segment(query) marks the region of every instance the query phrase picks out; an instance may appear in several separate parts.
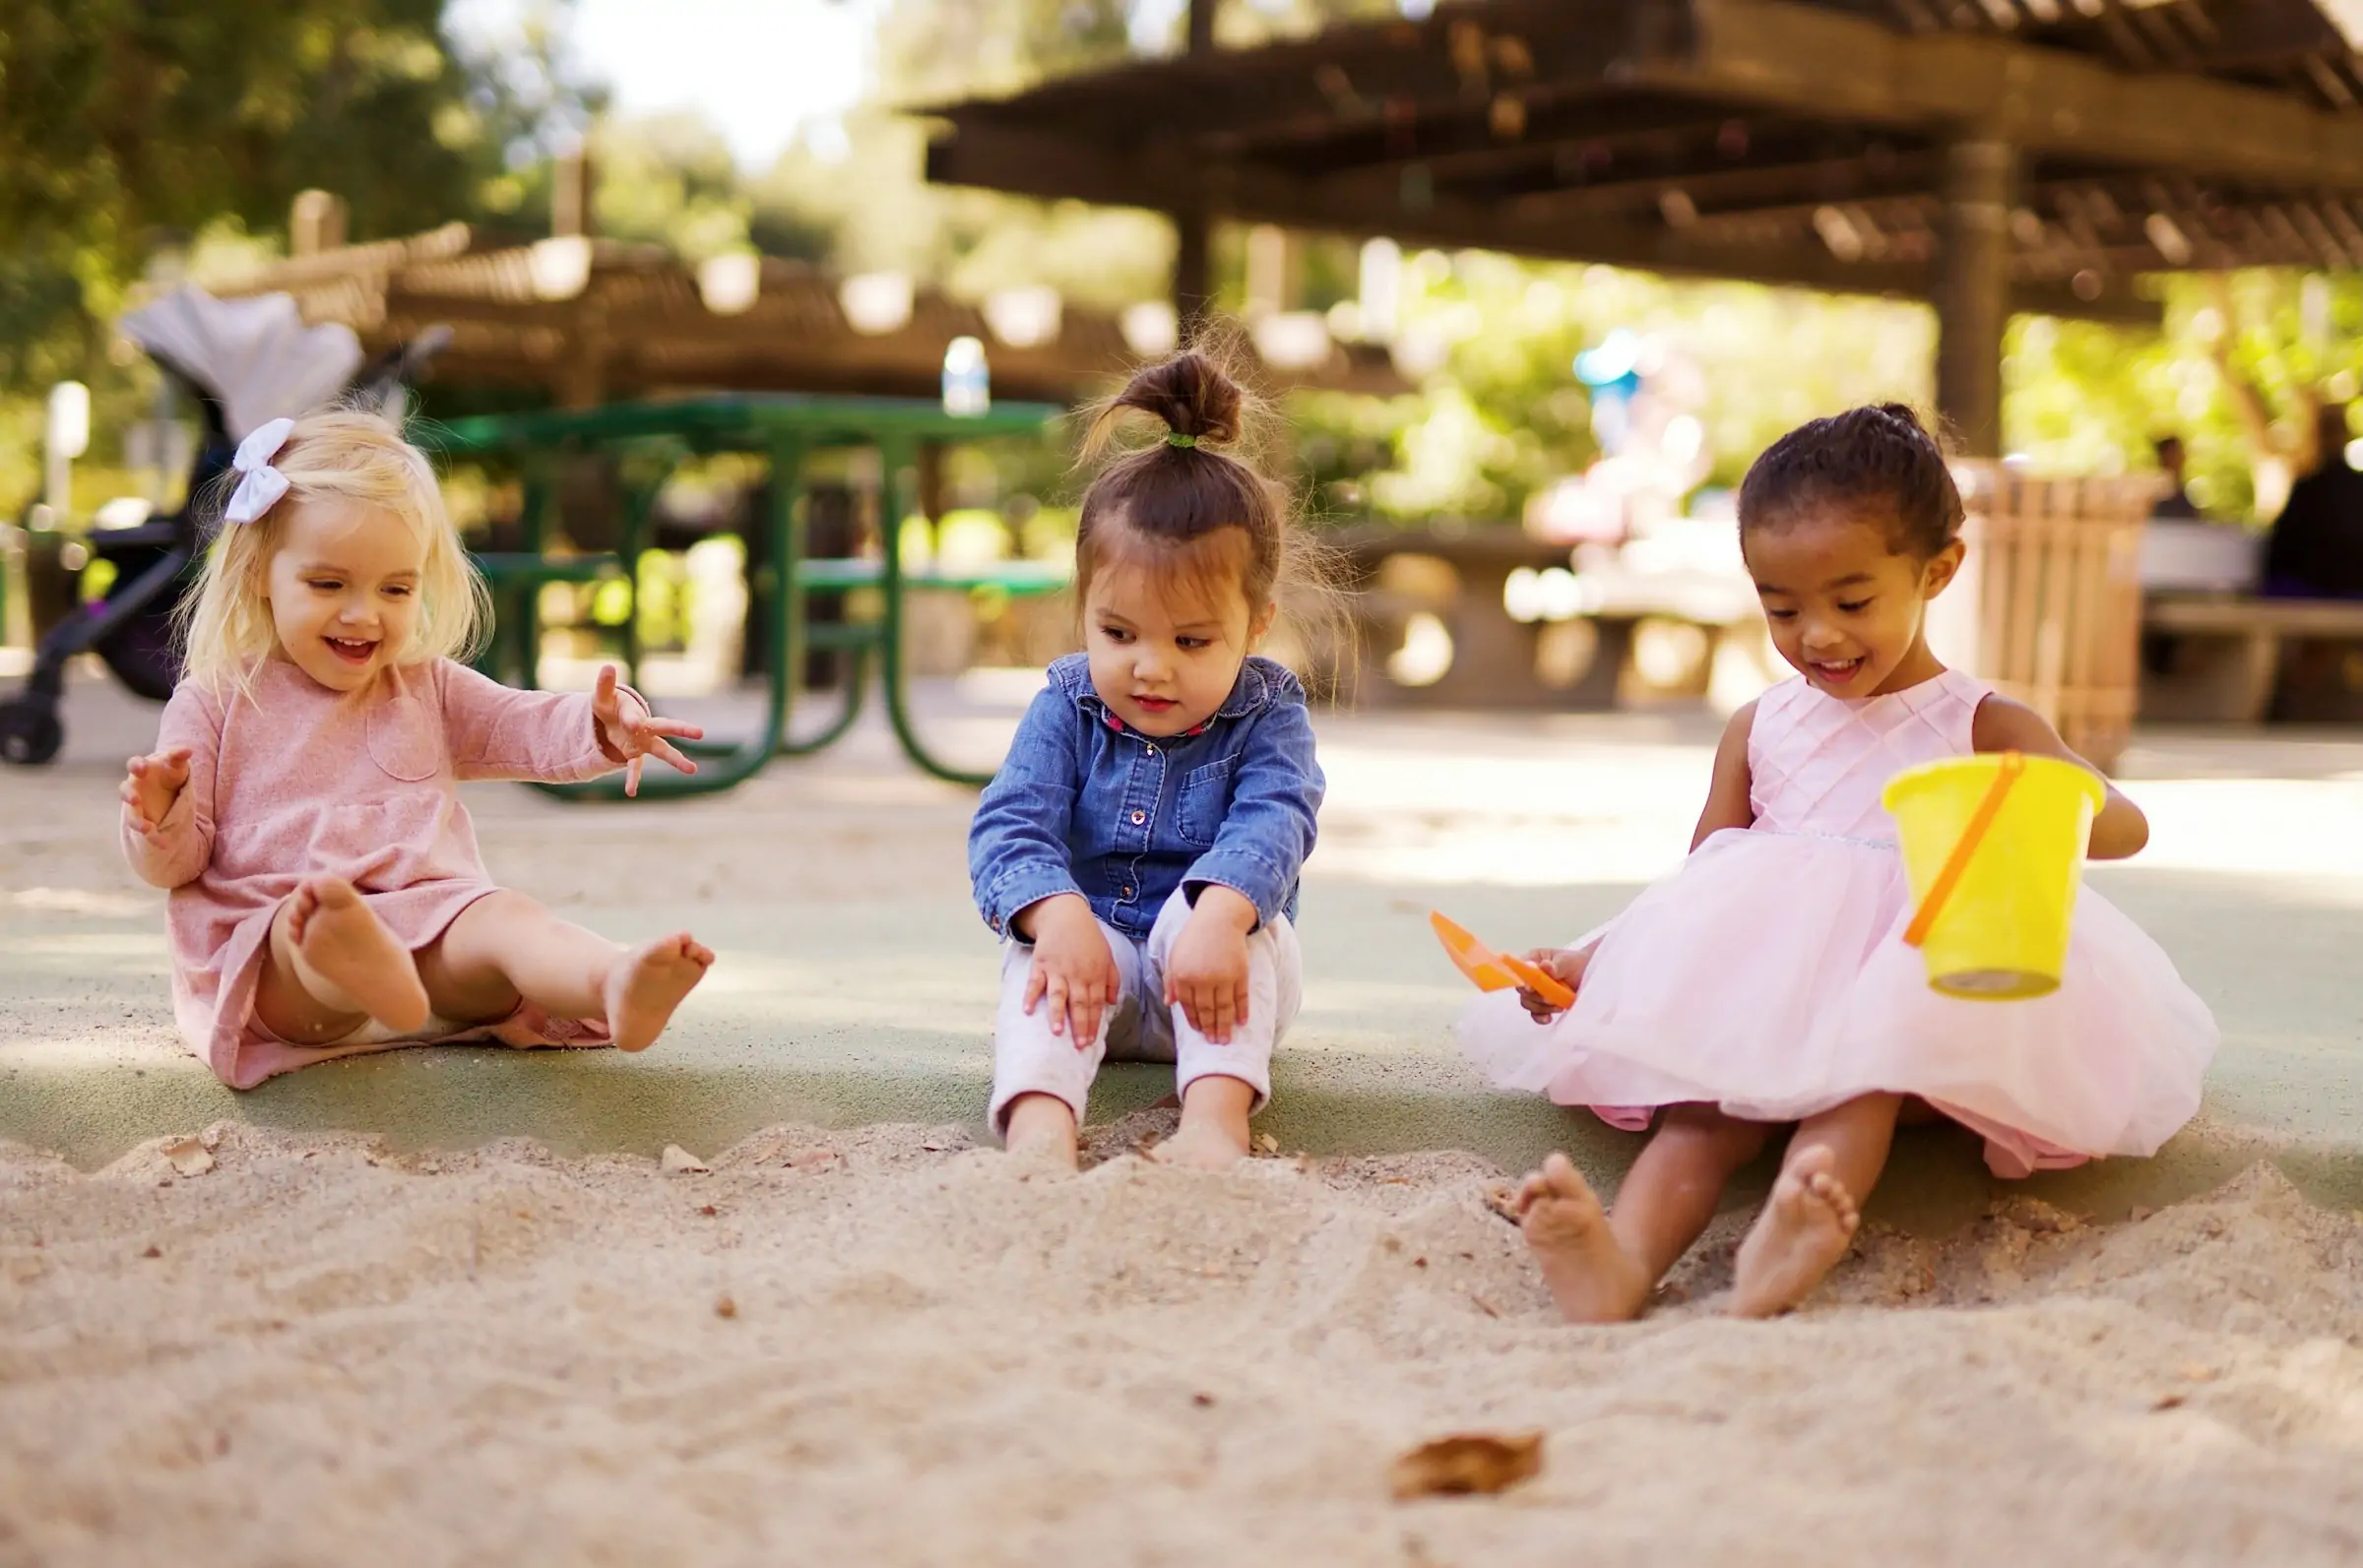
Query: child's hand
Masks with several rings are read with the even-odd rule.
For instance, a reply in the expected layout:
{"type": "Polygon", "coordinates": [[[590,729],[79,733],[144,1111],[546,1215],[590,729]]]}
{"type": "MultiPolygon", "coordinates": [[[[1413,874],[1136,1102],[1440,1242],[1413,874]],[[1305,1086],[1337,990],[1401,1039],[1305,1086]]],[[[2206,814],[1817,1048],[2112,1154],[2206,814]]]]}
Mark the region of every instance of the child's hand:
{"type": "Polygon", "coordinates": [[[594,693],[594,715],[602,746],[626,760],[626,795],[636,795],[646,756],[654,755],[685,775],[697,773],[697,764],[674,747],[667,737],[703,739],[702,727],[675,721],[659,719],[638,702],[625,704],[619,691],[615,666],[602,667],[594,693]]]}
{"type": "Polygon", "coordinates": [[[1077,894],[1058,894],[1021,911],[1019,921],[1031,935],[1035,950],[1023,1009],[1030,1017],[1047,996],[1053,1035],[1068,1035],[1077,1051],[1086,1049],[1098,1039],[1103,1014],[1118,998],[1121,983],[1110,944],[1087,901],[1077,894]]]}
{"type": "MultiPolygon", "coordinates": [[[[1560,980],[1572,991],[1579,991],[1582,979],[1591,958],[1591,950],[1537,949],[1523,955],[1524,960],[1560,980]]],[[[1562,1011],[1533,990],[1521,985],[1518,990],[1518,999],[1537,1023],[1548,1023],[1562,1011]]]]}
{"type": "Polygon", "coordinates": [[[1233,889],[1210,884],[1200,892],[1192,912],[1166,960],[1165,1002],[1182,1007],[1190,1024],[1212,1043],[1230,1044],[1235,1027],[1248,1018],[1249,971],[1246,938],[1258,918],[1251,903],[1233,889]]]}
{"type": "Polygon", "coordinates": [[[142,837],[153,840],[190,779],[191,749],[183,745],[159,753],[130,759],[127,764],[127,774],[119,791],[131,825],[142,837]]]}

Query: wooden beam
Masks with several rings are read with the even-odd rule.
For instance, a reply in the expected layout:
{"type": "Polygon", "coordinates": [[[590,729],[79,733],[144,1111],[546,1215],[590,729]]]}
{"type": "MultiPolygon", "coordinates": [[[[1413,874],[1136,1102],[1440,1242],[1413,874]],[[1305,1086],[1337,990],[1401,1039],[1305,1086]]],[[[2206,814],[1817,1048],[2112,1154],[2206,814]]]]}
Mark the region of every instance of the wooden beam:
{"type": "Polygon", "coordinates": [[[1501,135],[1485,104],[1430,106],[1387,123],[1332,125],[1316,142],[1259,133],[1224,135],[1206,144],[1217,155],[1261,161],[1307,177],[1417,165],[1438,179],[1485,172],[1503,165],[1546,159],[1596,145],[1614,146],[1670,133],[1710,132],[1731,117],[1691,99],[1611,91],[1561,101],[1528,99],[1523,122],[1514,138],[1501,135]]]}
{"type": "Polygon", "coordinates": [[[2296,186],[2363,189],[2363,117],[2329,113],[2286,94],[2185,73],[2129,74],[2090,59],[1999,36],[1951,32],[1909,36],[1867,19],[1796,0],[1662,0],[1683,6],[1692,23],[1690,48],[1664,50],[1634,64],[1624,79],[1631,84],[1738,104],[1906,129],[1969,127],[2029,153],[2081,157],[2117,164],[2296,186]]]}
{"type": "Polygon", "coordinates": [[[1490,0],[1485,6],[1442,6],[1426,19],[1345,24],[1303,38],[1253,48],[1170,56],[1054,80],[1013,97],[913,107],[913,113],[1012,125],[1056,126],[1067,133],[1136,138],[1146,131],[1188,138],[1326,136],[1343,127],[1378,125],[1458,105],[1485,107],[1497,98],[1561,86],[1599,85],[1639,51],[1680,41],[1665,34],[1688,24],[1678,13],[1632,0],[1490,0]]]}
{"type": "Polygon", "coordinates": [[[1896,199],[1930,191],[1939,162],[1934,155],[1913,151],[1875,160],[1858,154],[1847,159],[1815,157],[1691,172],[1663,168],[1624,178],[1527,192],[1512,198],[1520,211],[1567,216],[1613,212],[1656,203],[1665,192],[1679,190],[1699,217],[1738,215],[1803,206],[1896,199]]]}
{"type": "Polygon", "coordinates": [[[1205,208],[1191,204],[1169,215],[1176,232],[1176,253],[1173,277],[1173,299],[1178,329],[1183,342],[1191,336],[1193,325],[1209,310],[1214,300],[1211,262],[1211,220],[1205,208]]]}
{"type": "Polygon", "coordinates": [[[1936,288],[1938,316],[1937,398],[1939,411],[1951,423],[1967,457],[1996,458],[2002,454],[2002,363],[2004,337],[2011,311],[2011,237],[2009,231],[2016,164],[2016,150],[1999,141],[1965,138],[1947,149],[1944,181],[1945,219],[1936,288]]]}
{"type": "MultiPolygon", "coordinates": [[[[1498,204],[1473,203],[1438,193],[1423,205],[1405,206],[1397,191],[1342,181],[1303,181],[1267,169],[1205,164],[1179,148],[1154,148],[1128,156],[1058,137],[969,124],[931,142],[926,154],[926,177],[936,183],[979,185],[1019,194],[1135,207],[1152,193],[1159,202],[1194,202],[1220,217],[1356,236],[1386,235],[1415,245],[1472,246],[1544,258],[1604,263],[1679,277],[1741,279],[1833,292],[1929,298],[1935,280],[1926,265],[1894,261],[1841,262],[1822,246],[1764,247],[1707,243],[1659,224],[1522,216],[1498,204]]],[[[2155,323],[2159,313],[2119,279],[2088,299],[2058,288],[2030,291],[2017,308],[2058,315],[2155,323]]]]}

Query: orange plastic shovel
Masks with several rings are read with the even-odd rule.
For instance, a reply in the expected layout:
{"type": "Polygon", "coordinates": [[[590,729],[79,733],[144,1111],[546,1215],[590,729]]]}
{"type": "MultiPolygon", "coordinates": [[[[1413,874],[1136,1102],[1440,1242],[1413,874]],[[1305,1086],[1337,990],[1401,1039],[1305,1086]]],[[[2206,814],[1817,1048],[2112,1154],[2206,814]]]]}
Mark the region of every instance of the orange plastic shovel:
{"type": "Polygon", "coordinates": [[[1438,938],[1456,967],[1481,989],[1489,992],[1524,986],[1554,1008],[1565,1008],[1574,1004],[1574,992],[1557,977],[1525,960],[1489,949],[1470,932],[1437,911],[1431,911],[1430,920],[1438,938]]]}

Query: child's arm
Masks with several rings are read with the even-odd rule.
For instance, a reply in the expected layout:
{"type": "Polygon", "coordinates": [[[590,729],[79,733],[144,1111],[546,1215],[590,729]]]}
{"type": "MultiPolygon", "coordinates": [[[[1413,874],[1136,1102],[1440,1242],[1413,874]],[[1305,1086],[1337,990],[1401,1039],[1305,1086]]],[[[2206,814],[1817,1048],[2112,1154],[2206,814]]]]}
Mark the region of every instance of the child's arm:
{"type": "Polygon", "coordinates": [[[183,682],[165,708],[155,753],[129,761],[123,785],[120,836],[125,856],[135,873],[153,885],[169,891],[196,879],[208,866],[214,835],[220,715],[194,682],[183,682]]]}
{"type": "Polygon", "coordinates": [[[1233,776],[1229,808],[1212,846],[1192,862],[1182,882],[1195,907],[1212,887],[1228,888],[1253,911],[1248,931],[1279,917],[1316,841],[1318,810],[1325,793],[1325,779],[1315,757],[1314,738],[1308,711],[1301,702],[1285,702],[1272,707],[1253,724],[1233,776]]]}
{"type": "Polygon", "coordinates": [[[617,683],[612,666],[605,668],[593,693],[527,692],[506,687],[466,666],[447,660],[439,665],[435,676],[455,775],[462,780],[527,780],[567,784],[599,777],[620,767],[629,768],[635,791],[641,759],[652,754],[686,774],[697,770],[666,737],[700,738],[697,726],[656,718],[643,698],[617,683]]]}
{"type": "Polygon", "coordinates": [[[1034,946],[1023,1007],[1028,1016],[1048,1001],[1051,1030],[1085,1050],[1098,1038],[1102,1017],[1121,988],[1112,950],[1072,871],[1067,838],[1077,787],[1072,699],[1053,685],[1040,693],[1022,721],[1005,761],[984,791],[971,826],[969,845],[972,885],[979,909],[995,933],[1034,946]]]}
{"type": "Polygon", "coordinates": [[[1052,685],[1039,694],[1021,721],[1005,762],[983,791],[969,834],[969,856],[973,892],[979,911],[996,934],[1031,940],[1033,934],[1020,917],[1034,906],[1058,895],[1082,896],[1069,862],[1068,828],[1078,788],[1074,751],[1072,699],[1052,685]]]}
{"type": "Polygon", "coordinates": [[[1693,835],[1692,848],[1695,850],[1717,832],[1751,827],[1755,821],[1749,749],[1756,705],[1753,701],[1735,712],[1728,723],[1714,759],[1708,796],[1693,835]]]}
{"type": "Polygon", "coordinates": [[[2100,860],[2126,859],[2139,852],[2148,842],[2148,825],[2142,811],[2113,785],[2098,769],[2068,747],[2048,721],[2027,706],[1997,694],[1986,697],[1973,719],[1972,744],[1978,753],[2018,752],[2055,758],[2087,770],[2103,782],[2107,801],[2093,822],[2088,857],[2100,860]]]}
{"type": "Polygon", "coordinates": [[[1280,917],[1315,839],[1325,781],[1316,761],[1309,716],[1302,703],[1288,702],[1268,710],[1249,732],[1231,781],[1231,800],[1213,846],[1193,862],[1182,881],[1193,909],[1167,957],[1165,1001],[1181,1007],[1191,1024],[1216,1044],[1230,1043],[1236,1027],[1246,1022],[1249,1003],[1247,936],[1280,917]]]}

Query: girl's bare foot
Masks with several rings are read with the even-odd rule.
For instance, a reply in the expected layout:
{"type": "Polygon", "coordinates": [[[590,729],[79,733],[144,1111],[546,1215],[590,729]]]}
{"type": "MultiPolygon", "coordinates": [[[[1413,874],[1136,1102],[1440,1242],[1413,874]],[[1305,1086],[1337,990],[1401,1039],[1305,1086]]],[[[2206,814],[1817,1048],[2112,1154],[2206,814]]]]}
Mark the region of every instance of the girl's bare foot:
{"type": "Polygon", "coordinates": [[[429,1016],[429,1002],[411,954],[367,907],[351,884],[342,878],[318,876],[305,879],[290,897],[286,933],[303,971],[300,976],[319,1002],[331,1006],[350,1006],[390,1030],[403,1034],[423,1028],[429,1016]],[[319,987],[335,994],[319,995],[311,981],[325,982],[319,987]]]}
{"type": "Polygon", "coordinates": [[[1522,1231],[1558,1305],[1569,1321],[1588,1323],[1629,1321],[1640,1315],[1653,1284],[1643,1266],[1621,1248],[1597,1198],[1565,1155],[1554,1153],[1521,1185],[1515,1199],[1522,1231]]]}
{"type": "Polygon", "coordinates": [[[1004,1145],[1007,1155],[1022,1161],[1071,1173],[1079,1167],[1079,1134],[1075,1114],[1064,1101],[1052,1095],[1031,1093],[1018,1096],[1009,1108],[1004,1145]]]}
{"type": "Polygon", "coordinates": [[[1236,1132],[1209,1118],[1193,1122],[1185,1120],[1173,1137],[1154,1146],[1147,1158],[1158,1163],[1202,1170],[1226,1171],[1249,1157],[1250,1151],[1245,1127],[1236,1132]]]}
{"type": "Polygon", "coordinates": [[[1217,1073],[1194,1078],[1183,1092],[1180,1126],[1175,1136],[1154,1148],[1148,1157],[1157,1162],[1187,1168],[1218,1171],[1230,1169],[1250,1156],[1249,1119],[1255,1106],[1257,1091],[1244,1080],[1217,1073]]]}
{"type": "Polygon", "coordinates": [[[1846,1253],[1860,1222],[1856,1202],[1831,1171],[1835,1157],[1824,1147],[1806,1150],[1782,1171],[1763,1211],[1738,1250],[1731,1314],[1746,1317],[1764,1317],[1786,1312],[1801,1303],[1846,1253]]]}
{"type": "Polygon", "coordinates": [[[703,977],[714,961],[714,954],[682,933],[655,941],[619,957],[610,968],[604,986],[607,1031],[618,1048],[629,1053],[644,1049],[658,1037],[678,1005],[703,977]]]}

